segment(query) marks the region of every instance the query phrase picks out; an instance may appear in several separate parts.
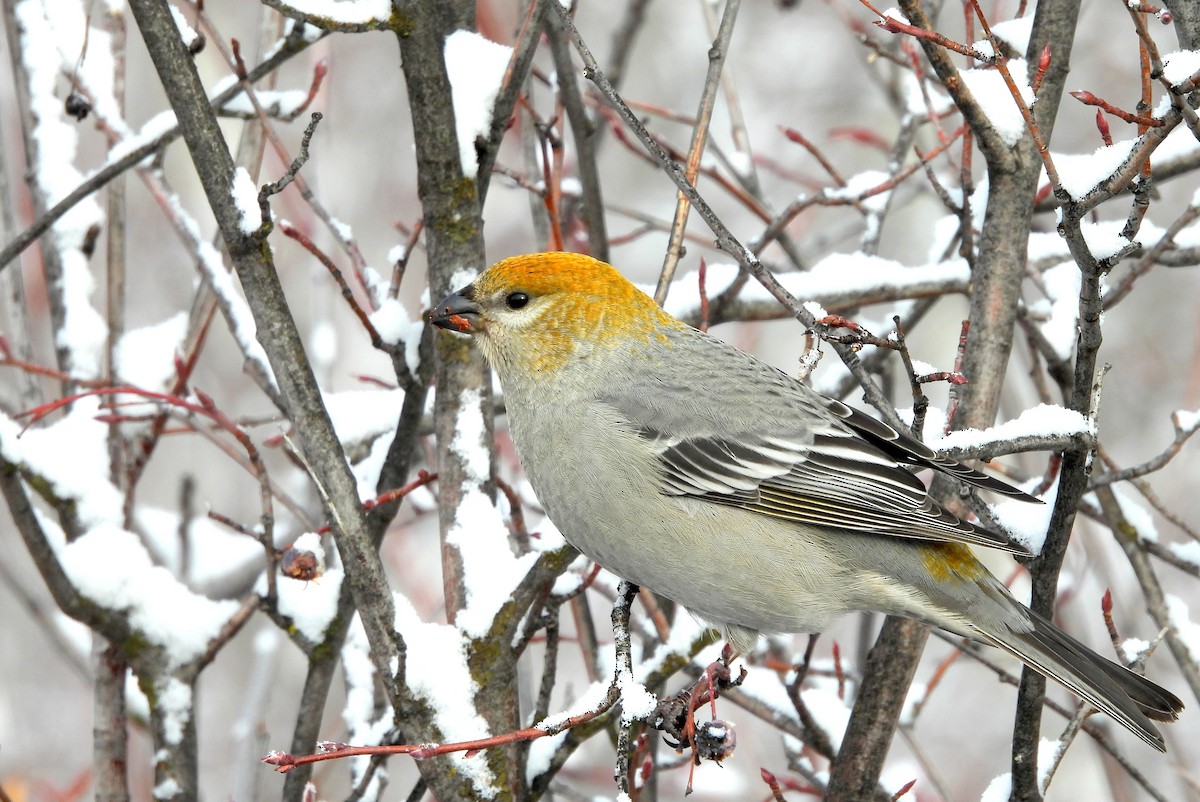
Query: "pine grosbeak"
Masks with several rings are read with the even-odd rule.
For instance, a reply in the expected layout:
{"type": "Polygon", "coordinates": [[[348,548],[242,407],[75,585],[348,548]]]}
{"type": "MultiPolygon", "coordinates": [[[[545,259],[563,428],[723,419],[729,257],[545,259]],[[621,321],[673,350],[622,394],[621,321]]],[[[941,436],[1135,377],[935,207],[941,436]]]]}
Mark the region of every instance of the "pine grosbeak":
{"type": "Polygon", "coordinates": [[[1165,742],[1149,719],[1174,720],[1183,705],[1176,695],[1102,657],[1023,606],[977,561],[967,543],[1021,552],[1009,539],[961,520],[939,506],[908,468],[931,467],[988,490],[1029,499],[1021,490],[936,454],[922,443],[809,388],[751,356],[672,318],[609,265],[579,254],[549,253],[514,257],[498,262],[435,308],[431,320],[440,327],[474,335],[504,389],[510,431],[529,481],[549,515],[572,545],[610,571],[679,603],[716,628],[740,651],[754,647],[759,632],[819,632],[847,611],[873,611],[915,619],[1003,649],[1105,712],[1160,751],[1165,742]]]}

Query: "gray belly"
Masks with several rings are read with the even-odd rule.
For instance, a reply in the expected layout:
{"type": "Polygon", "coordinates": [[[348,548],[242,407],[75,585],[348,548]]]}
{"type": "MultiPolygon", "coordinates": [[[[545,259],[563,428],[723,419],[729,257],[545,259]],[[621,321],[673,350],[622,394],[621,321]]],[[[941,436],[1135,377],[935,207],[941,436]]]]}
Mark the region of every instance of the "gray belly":
{"type": "Polygon", "coordinates": [[[850,610],[873,609],[901,613],[907,597],[881,574],[865,568],[871,543],[824,533],[748,511],[691,498],[661,495],[657,452],[619,419],[596,414],[585,419],[573,414],[575,407],[539,408],[538,437],[533,436],[517,405],[510,405],[510,425],[526,473],[544,508],[569,542],[590,558],[621,577],[670,598],[711,623],[770,632],[811,632],[823,630],[837,617],[850,610]],[[564,450],[551,445],[564,442],[589,444],[564,450]],[[556,426],[563,436],[552,435],[556,426]]]}
{"type": "Polygon", "coordinates": [[[854,588],[862,583],[831,557],[821,540],[788,523],[733,508],[698,500],[647,494],[623,481],[600,483],[592,462],[575,470],[564,467],[533,485],[549,514],[569,542],[594,561],[623,578],[661,594],[715,625],[731,624],[765,632],[810,632],[824,630],[835,617],[856,607],[854,588]]]}

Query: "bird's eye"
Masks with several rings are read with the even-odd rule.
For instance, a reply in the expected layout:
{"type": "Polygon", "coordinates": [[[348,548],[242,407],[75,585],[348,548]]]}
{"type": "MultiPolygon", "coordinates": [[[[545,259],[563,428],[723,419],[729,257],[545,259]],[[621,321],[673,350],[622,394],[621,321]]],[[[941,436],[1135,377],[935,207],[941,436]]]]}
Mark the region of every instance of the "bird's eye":
{"type": "Polygon", "coordinates": [[[514,310],[520,309],[527,305],[530,299],[527,293],[521,292],[512,292],[505,299],[507,307],[514,310]]]}

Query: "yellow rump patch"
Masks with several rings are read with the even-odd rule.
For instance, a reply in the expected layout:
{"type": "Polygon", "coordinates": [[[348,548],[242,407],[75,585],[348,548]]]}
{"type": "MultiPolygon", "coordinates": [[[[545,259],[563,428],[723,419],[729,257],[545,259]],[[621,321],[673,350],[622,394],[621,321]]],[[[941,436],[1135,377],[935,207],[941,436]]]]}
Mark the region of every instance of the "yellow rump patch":
{"type": "Polygon", "coordinates": [[[931,576],[938,581],[946,581],[956,578],[972,580],[985,575],[987,571],[974,555],[970,548],[963,544],[947,542],[922,544],[921,557],[931,576]]]}

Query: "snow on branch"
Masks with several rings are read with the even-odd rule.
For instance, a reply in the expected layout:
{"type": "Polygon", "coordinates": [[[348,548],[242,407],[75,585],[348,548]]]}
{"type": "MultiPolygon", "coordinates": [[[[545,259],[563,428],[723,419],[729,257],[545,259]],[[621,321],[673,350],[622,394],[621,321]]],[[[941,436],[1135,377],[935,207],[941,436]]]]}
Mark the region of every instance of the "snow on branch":
{"type": "MultiPolygon", "coordinates": [[[[479,690],[467,661],[469,637],[460,627],[422,621],[408,599],[400,594],[394,594],[397,631],[401,633],[407,646],[404,680],[410,691],[429,705],[434,723],[444,740],[452,742],[486,737],[489,733],[489,725],[473,704],[479,690]]],[[[458,770],[468,776],[480,798],[489,799],[497,793],[496,780],[484,754],[466,755],[456,763],[458,770]]]]}
{"type": "Polygon", "coordinates": [[[151,643],[160,646],[173,665],[178,666],[200,658],[241,606],[236,600],[211,600],[191,591],[165,568],[153,564],[145,547],[137,536],[117,526],[105,523],[94,527],[81,537],[63,547],[60,558],[67,575],[82,594],[96,603],[112,611],[127,613],[131,626],[151,643]]]}
{"type": "Polygon", "coordinates": [[[515,557],[509,542],[509,533],[501,512],[483,489],[490,476],[490,458],[479,390],[464,391],[451,450],[461,459],[464,475],[461,501],[455,513],[454,525],[446,536],[446,542],[457,548],[461,558],[466,597],[463,608],[456,613],[456,624],[471,638],[486,638],[501,607],[512,599],[513,592],[537,560],[535,551],[515,557]]]}
{"type": "Polygon", "coordinates": [[[481,137],[486,139],[490,130],[493,107],[513,52],[512,48],[491,41],[477,33],[459,29],[446,37],[444,48],[446,71],[451,85],[455,120],[463,175],[474,179],[478,170],[476,142],[481,137]]]}
{"type": "MultiPolygon", "coordinates": [[[[24,0],[13,9],[19,35],[19,52],[25,72],[33,126],[29,134],[30,143],[28,171],[35,191],[37,209],[46,210],[73,191],[83,178],[74,163],[78,149],[79,135],[74,120],[69,120],[57,92],[59,75],[71,63],[64,64],[63,47],[77,52],[87,26],[81,8],[75,4],[59,4],[54,12],[36,0],[24,0]],[[75,42],[75,48],[68,48],[65,42],[75,42]]],[[[64,356],[63,368],[76,378],[87,379],[100,375],[108,327],[106,321],[92,305],[94,283],[88,260],[104,218],[94,197],[81,200],[52,226],[48,244],[56,251],[47,264],[61,321],[55,333],[56,346],[64,356]]]]}
{"type": "MultiPolygon", "coordinates": [[[[802,273],[778,273],[778,281],[799,300],[816,302],[825,308],[837,309],[873,303],[949,293],[965,292],[970,271],[965,260],[957,259],[907,267],[898,261],[860,253],[830,254],[802,273]]],[[[727,317],[732,319],[780,317],[789,314],[769,292],[757,283],[747,283],[737,296],[734,309],[727,317]]],[[[701,296],[696,273],[688,272],[677,277],[672,284],[665,309],[670,313],[685,320],[698,320],[701,312],[701,296]]],[[[707,264],[704,292],[710,300],[718,298],[737,281],[739,270],[735,264],[707,264]]],[[[642,285],[643,289],[653,293],[653,286],[642,285]]]]}
{"type": "Polygon", "coordinates": [[[952,432],[928,444],[949,458],[985,457],[1031,450],[1061,450],[1071,441],[1080,437],[1090,437],[1095,434],[1094,424],[1078,412],[1051,404],[1040,404],[1021,413],[1017,418],[986,429],[965,429],[952,432]]]}
{"type": "Polygon", "coordinates": [[[98,398],[82,398],[77,400],[65,416],[51,425],[25,429],[6,415],[0,414],[0,454],[8,463],[18,466],[46,481],[57,499],[71,502],[79,525],[85,529],[99,525],[119,525],[122,519],[122,495],[108,479],[107,426],[96,419],[100,410],[98,398]]]}
{"type": "Polygon", "coordinates": [[[350,32],[370,30],[384,26],[390,18],[394,10],[390,0],[264,0],[267,5],[290,17],[320,28],[350,32]]]}

